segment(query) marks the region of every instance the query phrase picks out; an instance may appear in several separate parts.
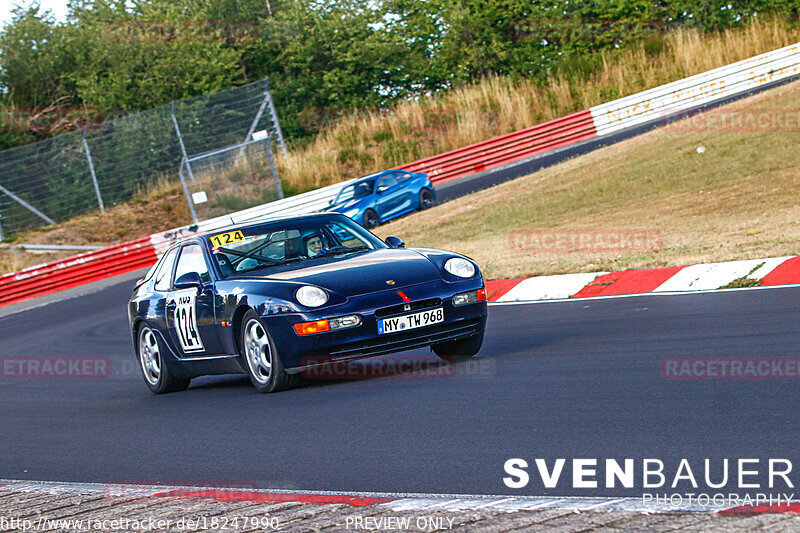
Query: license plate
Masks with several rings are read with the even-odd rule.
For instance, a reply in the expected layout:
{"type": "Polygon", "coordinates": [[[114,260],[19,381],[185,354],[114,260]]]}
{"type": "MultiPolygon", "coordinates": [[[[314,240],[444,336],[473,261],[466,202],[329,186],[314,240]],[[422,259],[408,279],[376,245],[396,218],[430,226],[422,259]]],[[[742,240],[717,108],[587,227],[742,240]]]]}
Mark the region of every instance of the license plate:
{"type": "Polygon", "coordinates": [[[428,310],[398,317],[379,320],[377,321],[378,327],[378,334],[385,334],[399,332],[439,323],[444,321],[444,312],[442,307],[436,309],[428,310]]]}

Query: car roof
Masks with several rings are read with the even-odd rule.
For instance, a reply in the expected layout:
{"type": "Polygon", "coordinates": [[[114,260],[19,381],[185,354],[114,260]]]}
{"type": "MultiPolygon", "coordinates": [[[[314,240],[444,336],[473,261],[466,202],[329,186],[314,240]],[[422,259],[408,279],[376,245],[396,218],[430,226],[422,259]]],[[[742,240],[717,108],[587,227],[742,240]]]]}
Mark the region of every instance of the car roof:
{"type": "Polygon", "coordinates": [[[313,213],[288,216],[277,218],[273,218],[242,224],[207,232],[198,236],[207,239],[216,234],[250,228],[267,224],[278,223],[286,221],[294,221],[321,218],[329,218],[333,217],[348,218],[339,213],[328,212],[322,213],[313,213]]]}
{"type": "Polygon", "coordinates": [[[285,221],[291,221],[304,220],[318,218],[328,218],[335,217],[348,219],[343,214],[332,212],[326,212],[324,213],[314,213],[281,217],[236,225],[209,231],[199,234],[184,237],[171,244],[165,251],[165,253],[172,249],[189,243],[198,239],[208,241],[212,236],[225,233],[272,223],[279,223],[285,221]]]}
{"type": "Polygon", "coordinates": [[[355,184],[381,176],[387,173],[391,172],[404,171],[401,169],[394,168],[392,169],[388,169],[377,172],[357,179],[353,184],[355,184]]]}

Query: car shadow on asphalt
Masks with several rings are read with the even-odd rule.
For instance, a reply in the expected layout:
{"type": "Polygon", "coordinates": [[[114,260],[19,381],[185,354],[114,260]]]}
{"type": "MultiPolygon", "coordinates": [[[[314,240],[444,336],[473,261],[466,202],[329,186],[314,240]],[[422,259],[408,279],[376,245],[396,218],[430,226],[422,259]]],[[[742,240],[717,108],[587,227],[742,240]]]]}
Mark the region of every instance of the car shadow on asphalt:
{"type": "MultiPolygon", "coordinates": [[[[475,373],[467,370],[471,367],[481,366],[486,367],[486,362],[490,359],[480,358],[457,362],[448,362],[432,356],[393,354],[394,355],[368,358],[347,362],[340,362],[321,365],[301,371],[299,383],[292,390],[380,379],[392,379],[415,380],[456,378],[456,376],[475,373]]],[[[230,374],[221,376],[205,376],[193,381],[190,390],[208,390],[228,388],[251,388],[252,384],[245,374],[230,374]]]]}

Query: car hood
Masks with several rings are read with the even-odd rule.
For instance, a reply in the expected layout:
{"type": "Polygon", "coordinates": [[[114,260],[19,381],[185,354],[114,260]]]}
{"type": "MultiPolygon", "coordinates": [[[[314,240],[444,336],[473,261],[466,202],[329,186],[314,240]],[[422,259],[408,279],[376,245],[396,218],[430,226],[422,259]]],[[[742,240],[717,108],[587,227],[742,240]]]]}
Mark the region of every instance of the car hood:
{"type": "Polygon", "coordinates": [[[413,250],[399,249],[382,249],[311,265],[278,272],[266,272],[258,276],[236,276],[241,279],[258,279],[276,281],[287,281],[318,286],[338,293],[344,296],[353,296],[392,288],[397,289],[430,281],[443,279],[440,272],[425,256],[413,250]]]}

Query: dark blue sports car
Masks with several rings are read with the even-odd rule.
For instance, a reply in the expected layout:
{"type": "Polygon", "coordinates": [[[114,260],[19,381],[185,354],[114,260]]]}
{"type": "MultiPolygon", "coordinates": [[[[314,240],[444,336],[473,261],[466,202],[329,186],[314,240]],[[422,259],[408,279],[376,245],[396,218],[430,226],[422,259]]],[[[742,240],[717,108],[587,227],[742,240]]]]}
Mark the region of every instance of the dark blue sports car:
{"type": "Polygon", "coordinates": [[[400,238],[390,237],[384,242],[343,215],[328,213],[261,223],[192,238],[172,247],[135,287],[129,305],[129,320],[135,349],[147,385],[155,394],[185,389],[192,378],[210,374],[247,373],[258,392],[272,392],[292,386],[301,371],[350,360],[428,346],[443,359],[456,360],[474,356],[482,345],[487,313],[486,292],[481,274],[475,262],[455,253],[432,249],[406,249],[400,238]]]}
{"type": "Polygon", "coordinates": [[[435,191],[432,183],[426,174],[394,169],[380,172],[360,179],[344,187],[325,211],[341,213],[357,222],[367,229],[371,229],[381,224],[414,211],[427,209],[435,204],[435,191]]]}

